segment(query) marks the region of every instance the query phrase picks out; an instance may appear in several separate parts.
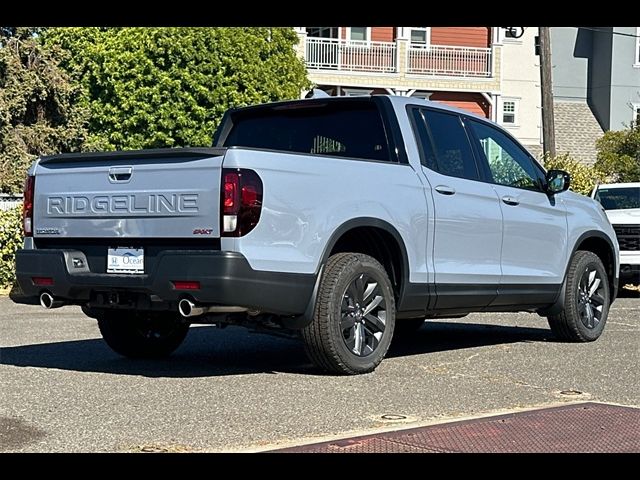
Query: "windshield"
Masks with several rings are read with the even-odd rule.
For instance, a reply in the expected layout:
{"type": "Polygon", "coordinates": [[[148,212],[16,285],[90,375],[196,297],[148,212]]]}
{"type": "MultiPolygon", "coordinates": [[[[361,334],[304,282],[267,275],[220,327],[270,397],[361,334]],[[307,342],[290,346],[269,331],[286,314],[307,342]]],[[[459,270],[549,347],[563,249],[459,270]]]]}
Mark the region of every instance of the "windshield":
{"type": "Polygon", "coordinates": [[[596,193],[595,199],[601,203],[605,210],[629,209],[634,208],[640,208],[640,187],[608,188],[599,188],[596,193]]]}

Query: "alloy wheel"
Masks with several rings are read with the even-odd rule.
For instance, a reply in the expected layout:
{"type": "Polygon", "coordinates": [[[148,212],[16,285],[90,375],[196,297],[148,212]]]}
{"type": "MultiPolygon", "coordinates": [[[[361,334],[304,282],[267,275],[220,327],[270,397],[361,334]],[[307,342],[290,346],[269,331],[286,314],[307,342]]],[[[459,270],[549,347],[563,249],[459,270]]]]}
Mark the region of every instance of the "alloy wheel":
{"type": "Polygon", "coordinates": [[[343,294],[341,306],[341,318],[340,327],[344,343],[353,354],[362,357],[368,356],[375,351],[379,344],[386,327],[387,310],[385,298],[378,282],[366,273],[360,273],[349,285],[343,294]]]}
{"type": "Polygon", "coordinates": [[[604,283],[596,269],[587,267],[583,273],[578,286],[578,311],[581,320],[584,326],[589,329],[595,329],[602,319],[603,310],[605,301],[604,294],[604,283]]]}

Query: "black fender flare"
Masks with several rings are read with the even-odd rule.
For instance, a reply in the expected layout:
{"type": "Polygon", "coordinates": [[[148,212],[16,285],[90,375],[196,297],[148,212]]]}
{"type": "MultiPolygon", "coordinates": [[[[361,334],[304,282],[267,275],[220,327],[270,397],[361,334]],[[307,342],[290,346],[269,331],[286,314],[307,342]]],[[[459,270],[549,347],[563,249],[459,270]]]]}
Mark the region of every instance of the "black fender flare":
{"type": "Polygon", "coordinates": [[[301,315],[283,319],[282,321],[285,328],[300,329],[305,327],[311,323],[322,273],[331,252],[341,237],[350,230],[360,227],[372,227],[379,228],[389,233],[396,241],[400,248],[402,263],[402,287],[398,297],[402,298],[405,290],[409,282],[409,265],[408,256],[404,242],[400,234],[396,228],[387,221],[372,217],[357,217],[346,221],[336,228],[331,235],[326,243],[322,253],[316,274],[316,280],[314,288],[305,312],[301,315]]]}
{"type": "MultiPolygon", "coordinates": [[[[553,304],[548,307],[537,312],[542,316],[555,315],[559,314],[564,308],[564,301],[565,297],[567,276],[570,262],[581,244],[586,240],[590,238],[598,238],[606,241],[609,246],[614,264],[615,266],[615,248],[610,238],[604,232],[597,230],[588,230],[579,236],[573,246],[566,265],[562,285],[553,304]]],[[[612,290],[610,293],[610,305],[614,301],[617,295],[618,284],[618,280],[615,276],[615,271],[611,280],[612,290]]]]}

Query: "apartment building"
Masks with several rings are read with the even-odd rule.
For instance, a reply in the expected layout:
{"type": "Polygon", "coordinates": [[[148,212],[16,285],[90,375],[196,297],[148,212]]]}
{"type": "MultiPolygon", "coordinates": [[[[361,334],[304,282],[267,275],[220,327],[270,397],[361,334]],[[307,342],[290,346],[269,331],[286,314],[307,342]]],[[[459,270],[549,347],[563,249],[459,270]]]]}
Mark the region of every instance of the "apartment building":
{"type": "Polygon", "coordinates": [[[525,35],[518,40],[502,27],[374,27],[298,27],[300,55],[305,59],[310,79],[316,86],[331,95],[359,95],[384,93],[417,97],[439,102],[467,110],[502,124],[535,155],[541,153],[539,79],[539,64],[534,53],[534,40],[538,28],[525,30],[525,35]]]}
{"type": "Polygon", "coordinates": [[[501,50],[495,27],[373,27],[298,27],[300,55],[305,59],[310,79],[319,88],[332,95],[357,95],[383,93],[418,97],[441,102],[471,111],[488,118],[496,118],[496,98],[500,93],[501,50]]]}
{"type": "Polygon", "coordinates": [[[623,129],[640,119],[640,27],[552,27],[551,31],[553,75],[553,87],[557,152],[569,152],[586,163],[593,163],[596,158],[595,139],[601,136],[604,131],[623,129]]]}
{"type": "MultiPolygon", "coordinates": [[[[310,79],[316,86],[331,95],[358,95],[384,93],[420,97],[458,107],[491,119],[504,126],[536,156],[542,154],[542,118],[540,88],[540,59],[536,52],[537,27],[525,27],[522,35],[516,38],[511,30],[500,27],[371,27],[296,27],[299,37],[299,54],[305,59],[310,79]]],[[[567,152],[585,163],[593,163],[596,158],[595,141],[607,130],[619,130],[640,119],[640,27],[551,27],[553,86],[557,152],[567,152]]]]}

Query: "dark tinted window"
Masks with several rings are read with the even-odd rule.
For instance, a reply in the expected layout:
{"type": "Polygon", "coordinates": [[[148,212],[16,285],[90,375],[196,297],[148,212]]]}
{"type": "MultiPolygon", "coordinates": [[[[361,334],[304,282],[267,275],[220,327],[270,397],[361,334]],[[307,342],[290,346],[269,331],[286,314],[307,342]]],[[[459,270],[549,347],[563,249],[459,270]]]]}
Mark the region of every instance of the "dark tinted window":
{"type": "Polygon", "coordinates": [[[541,174],[535,166],[532,160],[520,147],[501,131],[483,123],[469,121],[480,142],[481,148],[487,160],[491,174],[495,183],[508,186],[531,189],[539,189],[539,182],[541,174]]]}
{"type": "Polygon", "coordinates": [[[631,187],[609,188],[603,186],[597,190],[595,197],[602,205],[605,210],[627,209],[640,208],[640,187],[631,187]]]}
{"type": "Polygon", "coordinates": [[[436,154],[438,170],[441,174],[475,180],[479,179],[478,171],[467,136],[460,119],[457,115],[428,110],[424,110],[423,114],[428,125],[436,154]]]}
{"type": "Polygon", "coordinates": [[[438,170],[435,155],[434,149],[421,112],[419,109],[415,108],[411,110],[412,120],[415,135],[418,141],[418,145],[421,151],[422,160],[422,164],[431,169],[436,171],[438,170]]]}
{"type": "Polygon", "coordinates": [[[380,114],[375,104],[368,102],[344,101],[346,102],[328,102],[324,104],[311,104],[302,108],[296,103],[293,108],[263,108],[238,112],[233,118],[234,124],[223,146],[241,146],[311,154],[351,157],[384,161],[390,161],[385,132],[380,114]]]}

